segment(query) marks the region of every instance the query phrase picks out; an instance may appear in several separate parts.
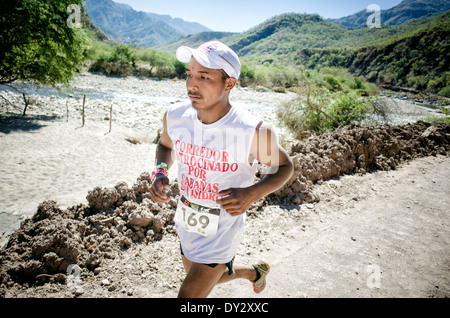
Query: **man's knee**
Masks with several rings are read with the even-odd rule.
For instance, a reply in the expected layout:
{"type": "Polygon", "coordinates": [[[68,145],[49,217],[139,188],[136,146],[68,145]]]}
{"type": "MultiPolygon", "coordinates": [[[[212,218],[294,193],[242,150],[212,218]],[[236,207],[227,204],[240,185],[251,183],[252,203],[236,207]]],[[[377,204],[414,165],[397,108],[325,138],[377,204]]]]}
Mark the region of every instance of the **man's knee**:
{"type": "Polygon", "coordinates": [[[203,283],[197,280],[187,279],[186,278],[179,289],[178,298],[206,298],[214,287],[215,283],[214,283],[210,281],[204,281],[203,283]]]}
{"type": "Polygon", "coordinates": [[[204,290],[205,289],[199,289],[193,288],[184,284],[183,283],[179,290],[178,294],[178,298],[205,298],[208,296],[209,292],[204,290]]]}
{"type": "Polygon", "coordinates": [[[209,267],[203,264],[192,263],[188,273],[185,279],[180,288],[178,296],[180,298],[203,298],[207,297],[219,280],[223,273],[225,268],[225,264],[221,264],[214,268],[209,267]]]}

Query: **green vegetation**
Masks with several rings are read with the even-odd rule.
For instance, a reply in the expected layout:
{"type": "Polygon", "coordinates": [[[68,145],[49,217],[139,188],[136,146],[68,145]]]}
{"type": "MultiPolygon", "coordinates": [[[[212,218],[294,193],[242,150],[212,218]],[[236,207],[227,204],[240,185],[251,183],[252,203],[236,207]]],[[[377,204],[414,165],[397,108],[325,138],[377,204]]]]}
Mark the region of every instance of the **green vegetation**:
{"type": "MultiPolygon", "coordinates": [[[[380,28],[371,29],[364,27],[357,29],[348,29],[325,20],[318,15],[296,14],[283,14],[272,18],[246,32],[224,36],[224,34],[205,33],[200,37],[202,41],[218,39],[232,47],[244,61],[244,85],[248,85],[248,80],[255,80],[258,84],[276,85],[277,79],[281,74],[288,75],[291,71],[282,68],[293,69],[295,74],[297,68],[303,65],[308,69],[318,70],[328,67],[346,68],[356,77],[363,77],[370,82],[393,87],[406,87],[427,93],[438,94],[445,97],[450,95],[448,67],[450,63],[449,42],[450,22],[450,11],[436,16],[412,20],[400,25],[384,25],[380,28]]],[[[175,44],[196,46],[200,44],[199,36],[188,36],[175,44]]],[[[401,10],[397,9],[393,11],[397,22],[418,12],[406,12],[402,15],[401,10]]],[[[410,10],[415,2],[421,8],[422,0],[403,1],[401,6],[410,10]]],[[[168,44],[160,49],[174,53],[177,46],[168,44]]],[[[285,80],[287,87],[292,84],[292,80],[285,80]]],[[[332,79],[328,78],[329,84],[332,85],[332,79]]]]}
{"type": "Polygon", "coordinates": [[[83,47],[86,36],[82,29],[68,26],[68,22],[71,18],[70,13],[67,12],[70,5],[82,6],[82,0],[55,0],[39,1],[17,0],[2,0],[2,9],[0,13],[0,84],[7,84],[18,80],[54,86],[61,84],[67,85],[76,72],[80,70],[79,66],[83,60],[83,47]]]}
{"type": "Polygon", "coordinates": [[[319,70],[321,71],[311,70],[307,70],[306,73],[307,77],[311,80],[313,84],[319,87],[323,87],[333,92],[348,92],[351,90],[355,90],[360,96],[373,96],[378,94],[378,89],[375,84],[367,82],[362,76],[356,77],[350,73],[347,69],[335,67],[325,67],[319,70]]]}
{"type": "Polygon", "coordinates": [[[450,124],[450,109],[443,107],[442,106],[441,111],[444,113],[445,117],[439,116],[431,116],[431,115],[424,118],[424,121],[432,123],[433,122],[440,122],[450,124]]]}
{"type": "Polygon", "coordinates": [[[283,65],[270,64],[268,63],[260,65],[244,60],[242,64],[240,83],[243,86],[257,85],[280,90],[295,87],[299,85],[299,74],[301,71],[301,67],[290,67],[283,65]]]}
{"type": "Polygon", "coordinates": [[[355,91],[345,92],[331,92],[325,89],[314,88],[310,88],[300,97],[294,101],[281,106],[278,112],[278,117],[283,124],[292,132],[297,139],[301,140],[306,138],[313,134],[320,134],[333,131],[341,125],[347,125],[353,122],[361,122],[369,120],[372,108],[372,100],[367,98],[362,97],[355,91]]]}
{"type": "MultiPolygon", "coordinates": [[[[433,19],[424,19],[429,22],[416,28],[407,27],[408,32],[393,36],[366,47],[352,50],[346,48],[324,49],[305,49],[300,52],[301,59],[307,68],[321,68],[329,66],[336,66],[348,68],[353,75],[364,76],[370,81],[385,85],[409,87],[422,92],[436,93],[444,97],[450,97],[450,75],[448,67],[450,63],[450,40],[448,36],[450,29],[450,11],[433,19]]],[[[418,26],[417,21],[410,26],[418,26]]]]}
{"type": "Polygon", "coordinates": [[[231,35],[235,33],[227,32],[215,32],[211,31],[209,32],[205,32],[197,33],[192,35],[182,36],[172,41],[166,42],[160,45],[156,45],[151,48],[153,48],[165,52],[169,53],[173,53],[181,46],[199,47],[203,43],[214,40],[222,41],[222,39],[231,35]]]}
{"type": "Polygon", "coordinates": [[[326,47],[335,45],[346,31],[343,27],[334,24],[324,20],[319,15],[295,14],[282,14],[266,21],[252,29],[244,33],[232,35],[223,39],[228,45],[240,55],[252,60],[257,63],[264,63],[264,61],[270,60],[286,65],[292,65],[297,63],[295,56],[300,49],[305,47],[318,48],[326,47]]]}
{"type": "Polygon", "coordinates": [[[184,65],[177,60],[174,55],[151,49],[136,48],[129,45],[105,42],[92,40],[91,44],[85,53],[87,69],[92,72],[97,72],[114,75],[126,76],[135,75],[133,76],[146,77],[170,78],[183,76],[185,69],[184,65]]]}
{"type": "MultiPolygon", "coordinates": [[[[7,84],[18,80],[54,86],[61,84],[67,85],[76,73],[83,70],[113,75],[166,78],[184,78],[185,64],[178,62],[175,56],[175,49],[181,45],[197,46],[204,42],[216,39],[226,43],[238,53],[242,61],[240,86],[266,86],[278,92],[295,91],[300,95],[297,100],[280,108],[279,117],[300,139],[312,133],[322,133],[352,122],[368,120],[371,102],[378,92],[376,84],[391,87],[408,87],[424,93],[434,93],[450,98],[450,37],[450,11],[433,17],[418,19],[399,25],[384,25],[379,29],[360,28],[351,30],[323,19],[319,15],[296,14],[283,14],[272,18],[244,33],[205,32],[179,38],[156,49],[142,48],[111,42],[91,21],[85,11],[83,0],[35,0],[6,0],[0,15],[0,84],[7,84]],[[80,5],[82,28],[67,27],[67,22],[70,18],[67,7],[74,4],[80,5]]],[[[395,19],[399,21],[416,13],[402,12],[397,7],[395,19]]],[[[408,0],[401,3],[407,8],[418,3],[429,0],[408,0]]]]}
{"type": "Polygon", "coordinates": [[[333,67],[325,67],[319,70],[309,69],[305,71],[303,66],[287,66],[267,63],[260,65],[244,60],[242,64],[240,84],[243,86],[260,85],[281,91],[288,89],[294,90],[299,87],[304,85],[305,78],[314,85],[334,92],[346,92],[350,90],[357,90],[361,96],[370,96],[378,94],[378,90],[375,84],[369,83],[362,76],[356,77],[349,73],[348,69],[333,67]]]}
{"type": "Polygon", "coordinates": [[[353,77],[346,69],[332,68],[327,68],[317,72],[309,70],[301,72],[299,80],[301,84],[298,90],[299,97],[295,100],[281,106],[278,111],[278,117],[283,124],[300,140],[307,138],[312,134],[320,134],[334,130],[341,125],[347,125],[353,122],[360,122],[369,120],[373,107],[371,107],[377,93],[376,87],[372,84],[368,83],[362,78],[358,77],[353,77]]]}
{"type": "MultiPolygon", "coordinates": [[[[424,17],[428,17],[440,14],[450,10],[450,4],[448,0],[403,0],[400,4],[390,9],[381,11],[381,21],[386,25],[400,25],[409,22],[410,20],[424,17]]],[[[367,10],[363,10],[352,15],[336,19],[331,19],[330,21],[349,28],[355,28],[364,27],[368,17],[372,12],[367,13],[367,10]]]]}

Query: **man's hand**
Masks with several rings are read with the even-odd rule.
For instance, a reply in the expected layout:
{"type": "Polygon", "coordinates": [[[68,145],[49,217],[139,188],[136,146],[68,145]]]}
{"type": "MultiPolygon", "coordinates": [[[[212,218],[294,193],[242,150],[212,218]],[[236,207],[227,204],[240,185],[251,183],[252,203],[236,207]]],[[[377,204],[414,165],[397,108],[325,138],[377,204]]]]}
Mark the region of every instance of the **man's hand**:
{"type": "Polygon", "coordinates": [[[171,200],[170,199],[163,191],[169,189],[170,189],[169,183],[169,179],[165,176],[162,174],[158,174],[154,180],[152,185],[150,189],[150,195],[154,202],[159,203],[167,203],[171,200]]]}
{"type": "Polygon", "coordinates": [[[218,197],[224,197],[216,200],[216,203],[220,205],[224,210],[232,216],[237,216],[242,214],[246,212],[250,207],[253,203],[259,200],[259,198],[255,198],[253,191],[250,190],[250,188],[231,188],[217,193],[218,197]]]}

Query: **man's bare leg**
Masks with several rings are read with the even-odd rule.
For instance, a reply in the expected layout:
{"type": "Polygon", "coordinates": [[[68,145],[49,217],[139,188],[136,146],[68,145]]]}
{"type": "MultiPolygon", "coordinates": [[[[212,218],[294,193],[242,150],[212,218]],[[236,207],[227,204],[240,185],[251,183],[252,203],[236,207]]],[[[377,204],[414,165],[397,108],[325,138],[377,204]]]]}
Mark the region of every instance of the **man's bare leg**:
{"type": "Polygon", "coordinates": [[[190,261],[182,254],[183,264],[187,273],[186,277],[180,288],[178,295],[179,298],[205,298],[209,295],[212,290],[224,273],[226,268],[225,264],[220,264],[213,268],[208,266],[204,264],[195,263],[190,261]]]}
{"type": "Polygon", "coordinates": [[[257,273],[254,267],[252,266],[247,266],[238,264],[234,264],[233,266],[234,272],[230,275],[228,275],[228,269],[227,267],[222,276],[219,280],[218,283],[224,283],[230,281],[234,279],[241,278],[246,279],[252,282],[256,280],[257,278],[257,273]]]}
{"type": "Polygon", "coordinates": [[[187,273],[187,275],[180,289],[178,296],[180,298],[204,298],[208,296],[216,284],[227,282],[238,278],[242,278],[253,282],[257,277],[257,273],[254,267],[237,264],[233,264],[234,272],[230,275],[228,275],[228,269],[225,264],[220,264],[214,268],[212,268],[204,264],[194,263],[190,261],[183,255],[182,256],[183,264],[187,273]]]}

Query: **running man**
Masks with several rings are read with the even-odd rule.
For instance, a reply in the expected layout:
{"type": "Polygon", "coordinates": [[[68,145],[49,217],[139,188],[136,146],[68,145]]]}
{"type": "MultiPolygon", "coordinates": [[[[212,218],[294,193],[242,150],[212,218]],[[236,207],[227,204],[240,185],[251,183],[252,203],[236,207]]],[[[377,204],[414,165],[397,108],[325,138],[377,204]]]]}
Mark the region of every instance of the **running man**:
{"type": "Polygon", "coordinates": [[[184,63],[189,63],[186,72],[186,87],[190,102],[171,106],[163,118],[163,130],[156,152],[156,167],[152,174],[151,198],[158,203],[167,203],[170,199],[163,191],[169,188],[168,171],[175,161],[178,169],[178,184],[181,192],[175,216],[176,231],[180,239],[182,261],[187,274],[178,293],[178,297],[189,298],[208,296],[216,284],[239,278],[248,279],[253,285],[254,292],[260,293],[265,287],[267,275],[270,269],[269,264],[263,260],[252,266],[232,264],[243,234],[245,215],[251,204],[282,187],[293,174],[293,165],[289,155],[278,145],[274,132],[271,127],[246,111],[231,105],[229,99],[230,92],[235,86],[240,75],[241,64],[235,52],[221,42],[214,41],[203,44],[197,49],[182,46],[177,51],[177,59],[184,63]],[[256,183],[255,176],[258,162],[268,167],[267,173],[256,183]]]}

